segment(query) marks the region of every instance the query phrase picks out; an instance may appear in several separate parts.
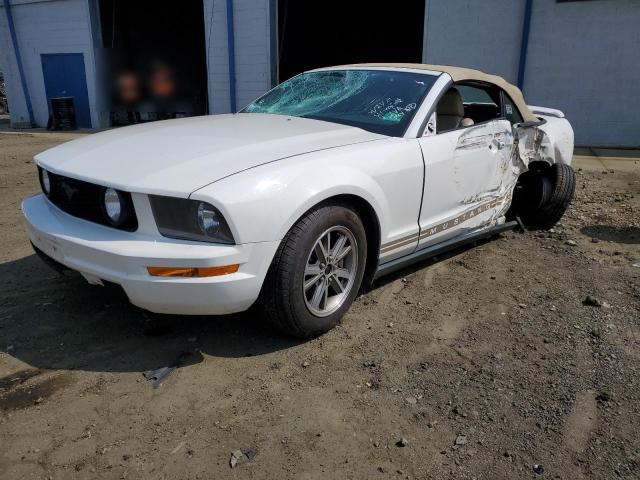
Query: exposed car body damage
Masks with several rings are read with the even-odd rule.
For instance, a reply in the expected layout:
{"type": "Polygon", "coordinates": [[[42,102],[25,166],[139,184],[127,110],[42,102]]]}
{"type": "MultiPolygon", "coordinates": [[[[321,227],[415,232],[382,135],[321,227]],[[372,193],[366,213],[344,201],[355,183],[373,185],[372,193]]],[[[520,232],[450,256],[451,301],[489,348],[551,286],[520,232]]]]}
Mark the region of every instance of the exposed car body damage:
{"type": "Polygon", "coordinates": [[[480,193],[462,198],[461,205],[477,205],[473,209],[428,229],[424,238],[447,229],[448,225],[457,224],[486,211],[492,213],[483,220],[479,227],[484,228],[502,223],[511,205],[513,192],[521,175],[528,171],[529,165],[534,162],[544,162],[550,165],[561,163],[570,165],[573,151],[573,130],[561,111],[538,107],[531,107],[532,111],[538,116],[539,122],[525,122],[511,126],[504,125],[500,131],[493,133],[487,132],[483,125],[469,127],[458,139],[453,158],[456,176],[473,175],[473,172],[464,172],[460,160],[468,151],[488,149],[496,151],[496,167],[490,180],[479,178],[478,182],[484,182],[486,189],[480,193]]]}
{"type": "Polygon", "coordinates": [[[553,109],[531,106],[530,108],[542,121],[537,125],[524,124],[515,128],[519,139],[518,152],[525,164],[535,161],[543,161],[549,164],[560,163],[571,165],[574,143],[574,133],[563,112],[553,109]]]}

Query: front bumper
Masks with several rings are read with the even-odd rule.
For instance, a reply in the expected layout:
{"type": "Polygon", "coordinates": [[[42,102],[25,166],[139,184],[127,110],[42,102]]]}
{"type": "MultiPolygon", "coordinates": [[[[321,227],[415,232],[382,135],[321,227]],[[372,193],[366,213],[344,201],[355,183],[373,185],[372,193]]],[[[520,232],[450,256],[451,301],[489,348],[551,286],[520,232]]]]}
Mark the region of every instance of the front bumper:
{"type": "Polygon", "coordinates": [[[36,247],[56,261],[83,274],[89,280],[100,279],[121,285],[133,305],[158,313],[205,315],[227,314],[246,310],[257,298],[271,261],[278,246],[279,241],[229,245],[210,244],[170,239],[147,233],[121,231],[79,219],[63,212],[49,202],[44,195],[40,194],[23,200],[22,207],[29,238],[36,247]],[[186,267],[201,267],[222,266],[240,263],[239,269],[236,273],[214,277],[195,278],[153,277],[147,273],[147,266],[186,267]]]}

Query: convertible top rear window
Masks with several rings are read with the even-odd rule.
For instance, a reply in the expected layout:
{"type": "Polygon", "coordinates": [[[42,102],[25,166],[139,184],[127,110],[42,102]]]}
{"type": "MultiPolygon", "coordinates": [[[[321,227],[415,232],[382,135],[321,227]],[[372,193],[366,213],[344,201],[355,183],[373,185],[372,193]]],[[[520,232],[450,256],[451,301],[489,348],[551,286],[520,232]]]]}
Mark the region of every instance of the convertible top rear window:
{"type": "Polygon", "coordinates": [[[402,136],[412,119],[421,102],[437,79],[437,75],[383,70],[329,70],[303,73],[281,84],[243,109],[242,113],[266,113],[304,117],[353,126],[376,133],[392,136],[402,136]]]}

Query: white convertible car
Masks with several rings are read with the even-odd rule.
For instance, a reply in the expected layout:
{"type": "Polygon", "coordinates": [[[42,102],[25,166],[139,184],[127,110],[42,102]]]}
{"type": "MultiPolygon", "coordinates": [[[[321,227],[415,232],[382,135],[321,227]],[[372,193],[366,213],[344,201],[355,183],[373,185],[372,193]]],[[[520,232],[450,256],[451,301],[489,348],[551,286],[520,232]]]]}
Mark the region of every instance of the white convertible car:
{"type": "Polygon", "coordinates": [[[172,120],[110,130],[61,145],[35,156],[43,193],[24,200],[22,206],[30,239],[38,253],[51,264],[79,271],[90,283],[114,282],[122,287],[133,304],[156,313],[219,315],[246,310],[259,300],[268,319],[288,334],[309,338],[336,326],[364,283],[414,262],[521,224],[529,228],[548,228],[561,218],[574,194],[575,178],[572,168],[573,130],[561,111],[527,106],[520,91],[500,78],[469,69],[417,64],[363,64],[310,70],[284,82],[237,113],[172,120]]]}

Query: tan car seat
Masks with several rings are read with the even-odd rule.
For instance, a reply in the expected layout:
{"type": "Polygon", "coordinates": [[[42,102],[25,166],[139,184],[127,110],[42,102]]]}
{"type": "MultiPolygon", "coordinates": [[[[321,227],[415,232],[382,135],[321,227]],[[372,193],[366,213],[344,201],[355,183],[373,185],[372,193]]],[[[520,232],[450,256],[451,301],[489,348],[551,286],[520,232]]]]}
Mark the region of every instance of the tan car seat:
{"type": "Polygon", "coordinates": [[[472,119],[464,117],[464,106],[459,91],[454,88],[450,88],[441,99],[438,104],[436,112],[437,116],[437,128],[439,132],[451,130],[461,127],[466,127],[475,124],[472,119]]]}

